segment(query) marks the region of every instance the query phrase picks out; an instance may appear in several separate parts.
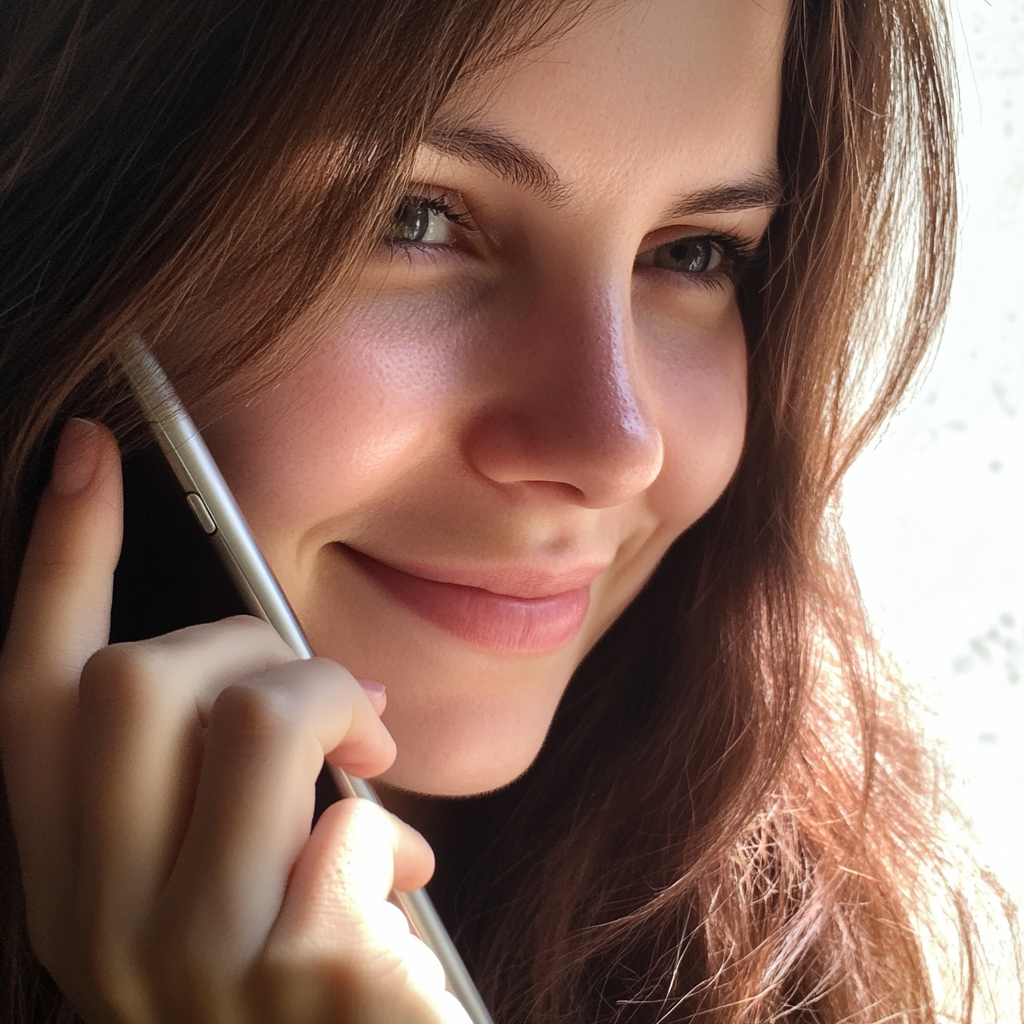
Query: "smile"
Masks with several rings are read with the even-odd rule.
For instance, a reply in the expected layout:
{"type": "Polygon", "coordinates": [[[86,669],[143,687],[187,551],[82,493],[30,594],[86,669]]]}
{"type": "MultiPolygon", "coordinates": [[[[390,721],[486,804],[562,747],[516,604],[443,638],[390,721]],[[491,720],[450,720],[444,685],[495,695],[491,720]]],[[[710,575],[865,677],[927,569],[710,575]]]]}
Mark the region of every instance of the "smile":
{"type": "Polygon", "coordinates": [[[472,645],[500,653],[531,655],[550,653],[564,646],[576,635],[584,622],[590,603],[589,585],[604,567],[583,568],[556,577],[517,569],[453,571],[421,566],[398,568],[344,545],[339,545],[361,572],[405,608],[440,629],[472,645]]]}

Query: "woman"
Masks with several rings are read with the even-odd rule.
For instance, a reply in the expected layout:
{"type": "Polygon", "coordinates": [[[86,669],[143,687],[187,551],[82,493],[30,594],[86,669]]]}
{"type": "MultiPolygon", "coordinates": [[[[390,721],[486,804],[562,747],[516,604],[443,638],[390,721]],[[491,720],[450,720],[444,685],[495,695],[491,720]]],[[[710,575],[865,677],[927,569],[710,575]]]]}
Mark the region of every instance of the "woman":
{"type": "Polygon", "coordinates": [[[899,399],[939,322],[948,287],[953,211],[947,72],[940,13],[926,0],[859,6],[826,0],[594,2],[369,0],[350,4],[27,5],[12,26],[5,102],[4,460],[3,759],[11,822],[5,855],[6,1011],[16,1021],[77,1012],[84,1021],[458,1020],[429,956],[396,925],[385,896],[431,875],[431,850],[400,818],[417,823],[440,856],[433,890],[498,1021],[938,1019],[926,950],[942,924],[929,881],[960,911],[958,949],[971,950],[968,910],[946,882],[926,768],[898,699],[882,690],[831,508],[843,470],[899,399]],[[254,620],[230,619],[107,647],[110,587],[120,541],[119,470],[110,422],[129,443],[134,420],[113,356],[138,331],[161,357],[195,415],[322,660],[300,664],[254,620]],[[357,775],[376,776],[394,819],[347,800],[325,809],[310,835],[315,782],[323,756],[357,775]]]}

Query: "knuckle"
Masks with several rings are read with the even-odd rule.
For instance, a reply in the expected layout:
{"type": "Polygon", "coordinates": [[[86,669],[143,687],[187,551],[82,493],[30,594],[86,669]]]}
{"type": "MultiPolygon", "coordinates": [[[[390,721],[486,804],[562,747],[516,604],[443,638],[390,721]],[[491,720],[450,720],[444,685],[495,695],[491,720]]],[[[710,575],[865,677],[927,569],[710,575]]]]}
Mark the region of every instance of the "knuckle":
{"type": "Polygon", "coordinates": [[[225,625],[235,629],[252,631],[255,635],[264,636],[269,639],[273,638],[280,639],[275,629],[266,621],[254,615],[241,613],[227,616],[219,621],[225,625]]]}
{"type": "Polygon", "coordinates": [[[167,676],[170,669],[167,659],[160,650],[142,643],[105,646],[90,657],[83,669],[80,685],[80,702],[85,713],[95,712],[104,715],[114,714],[120,717],[134,717],[152,710],[167,691],[167,676]]]}
{"type": "Polygon", "coordinates": [[[305,662],[310,667],[309,671],[314,672],[320,677],[331,683],[341,682],[347,685],[353,681],[351,674],[341,665],[336,661],[322,657],[314,657],[305,662]]]}
{"type": "Polygon", "coordinates": [[[351,707],[353,695],[358,687],[346,669],[336,662],[326,658],[316,657],[306,660],[297,661],[282,666],[273,673],[272,685],[293,694],[296,713],[312,715],[335,712],[343,707],[351,707]]]}
{"type": "Polygon", "coordinates": [[[215,700],[210,719],[210,729],[216,733],[230,735],[238,740],[258,742],[274,738],[293,726],[294,714],[288,693],[280,688],[262,686],[242,682],[229,685],[222,690],[215,700]]]}
{"type": "Polygon", "coordinates": [[[349,673],[338,663],[328,658],[314,657],[307,659],[297,659],[293,657],[290,661],[275,667],[266,676],[267,685],[299,694],[308,690],[312,692],[318,684],[325,683],[335,689],[351,680],[349,673]]]}

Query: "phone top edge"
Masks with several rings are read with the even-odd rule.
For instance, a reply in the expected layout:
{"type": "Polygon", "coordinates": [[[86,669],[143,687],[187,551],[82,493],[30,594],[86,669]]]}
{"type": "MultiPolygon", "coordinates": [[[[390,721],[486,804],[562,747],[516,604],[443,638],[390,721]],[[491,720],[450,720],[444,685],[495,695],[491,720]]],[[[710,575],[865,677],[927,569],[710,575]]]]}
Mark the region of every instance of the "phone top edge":
{"type": "Polygon", "coordinates": [[[140,336],[134,335],[127,343],[122,365],[156,440],[186,493],[197,496],[213,527],[204,523],[204,529],[221,551],[221,557],[241,595],[252,612],[270,623],[300,658],[313,657],[312,649],[278,582],[254,540],[247,522],[197,428],[175,392],[165,373],[140,336]]]}

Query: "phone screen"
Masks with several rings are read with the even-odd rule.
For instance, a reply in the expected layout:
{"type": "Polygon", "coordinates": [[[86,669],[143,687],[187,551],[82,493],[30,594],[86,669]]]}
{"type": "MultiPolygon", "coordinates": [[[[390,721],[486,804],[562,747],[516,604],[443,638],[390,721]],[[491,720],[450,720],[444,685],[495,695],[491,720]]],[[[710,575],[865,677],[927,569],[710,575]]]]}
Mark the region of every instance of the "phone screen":
{"type": "Polygon", "coordinates": [[[123,547],[115,574],[111,624],[111,642],[138,641],[191,625],[208,622],[247,611],[209,538],[203,533],[187,504],[181,486],[155,442],[127,454],[123,461],[125,510],[123,547]]]}

